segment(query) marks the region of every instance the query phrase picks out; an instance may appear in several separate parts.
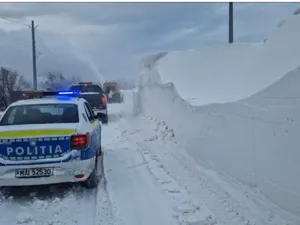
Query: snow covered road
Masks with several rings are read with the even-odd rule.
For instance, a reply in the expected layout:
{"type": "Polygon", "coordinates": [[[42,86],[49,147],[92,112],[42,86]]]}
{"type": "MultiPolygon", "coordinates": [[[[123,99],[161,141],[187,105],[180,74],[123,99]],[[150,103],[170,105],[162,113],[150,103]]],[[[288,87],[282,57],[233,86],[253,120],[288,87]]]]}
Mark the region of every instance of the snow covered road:
{"type": "Polygon", "coordinates": [[[85,222],[93,224],[93,222],[95,211],[85,209],[93,209],[89,206],[96,204],[95,198],[97,190],[85,190],[80,187],[72,187],[68,185],[57,186],[36,188],[13,188],[8,194],[1,196],[0,207],[1,213],[0,224],[34,224],[38,225],[59,224],[82,224],[85,222]]]}
{"type": "Polygon", "coordinates": [[[121,131],[118,121],[114,121],[109,125],[103,127],[103,143],[105,155],[105,169],[106,177],[100,183],[98,190],[87,190],[77,185],[60,185],[37,187],[17,188],[1,189],[0,200],[0,209],[1,215],[6,215],[0,217],[0,224],[17,225],[17,224],[36,225],[67,225],[71,224],[86,225],[122,225],[148,225],[157,224],[172,225],[177,224],[173,217],[171,203],[167,198],[157,187],[145,166],[145,161],[137,150],[137,145],[133,145],[121,131]]]}
{"type": "Polygon", "coordinates": [[[103,127],[103,138],[105,177],[99,185],[98,189],[92,190],[87,190],[77,185],[57,185],[49,187],[9,189],[10,193],[3,193],[7,190],[1,190],[0,199],[0,225],[87,225],[198,225],[288,225],[295,225],[299,223],[260,195],[255,188],[248,187],[200,167],[177,143],[173,131],[162,121],[158,121],[152,118],[132,117],[127,115],[120,118],[116,116],[108,125],[103,127]]]}
{"type": "MultiPolygon", "coordinates": [[[[122,131],[122,143],[127,143],[130,155],[136,152],[143,158],[142,162],[136,164],[148,171],[148,175],[164,195],[168,197],[168,202],[171,202],[172,208],[172,217],[176,219],[176,224],[195,225],[211,225],[215,224],[230,225],[283,225],[300,224],[299,220],[294,218],[263,197],[255,187],[250,187],[240,183],[232,179],[218,174],[214,171],[205,169],[195,162],[177,142],[172,129],[167,126],[163,121],[158,121],[154,118],[141,118],[128,119],[120,121],[119,127],[122,131]]],[[[161,201],[157,201],[157,205],[162,204],[161,201]]],[[[157,224],[167,224],[165,223],[154,223],[157,224]]]]}
{"type": "Polygon", "coordinates": [[[159,190],[157,186],[153,181],[146,166],[147,163],[138,151],[137,146],[129,141],[124,133],[120,132],[120,127],[116,126],[114,127],[109,127],[106,129],[114,129],[114,131],[108,132],[107,130],[107,134],[114,133],[119,133],[118,136],[111,137],[111,140],[106,145],[106,161],[107,181],[108,179],[107,188],[109,192],[110,199],[116,206],[114,213],[115,218],[117,218],[115,222],[121,225],[131,225],[135,224],[140,225],[150,225],[157,224],[172,225],[176,224],[176,220],[172,216],[172,207],[171,203],[163,193],[159,190]]]}

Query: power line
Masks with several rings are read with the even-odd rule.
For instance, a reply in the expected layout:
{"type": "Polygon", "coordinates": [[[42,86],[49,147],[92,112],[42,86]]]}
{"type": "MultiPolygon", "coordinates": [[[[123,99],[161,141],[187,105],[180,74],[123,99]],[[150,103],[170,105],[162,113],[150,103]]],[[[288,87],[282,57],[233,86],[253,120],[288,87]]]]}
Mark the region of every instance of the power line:
{"type": "MultiPolygon", "coordinates": [[[[3,16],[0,16],[0,19],[2,19],[13,23],[28,27],[30,27],[30,25],[18,22],[19,21],[15,21],[3,16]]],[[[9,38],[24,42],[30,42],[28,41],[19,39],[9,36],[6,37],[9,38]]]]}
{"type": "MultiPolygon", "coordinates": [[[[32,42],[29,40],[25,40],[18,38],[15,37],[10,35],[5,35],[7,36],[3,36],[3,38],[7,38],[8,39],[17,41],[22,43],[22,45],[23,47],[25,42],[27,44],[30,43],[32,42]]],[[[43,53],[40,49],[37,49],[37,56],[40,55],[44,54],[43,53]]],[[[51,50],[47,49],[48,52],[51,52],[49,51],[51,50]]],[[[44,44],[44,48],[48,48],[45,46],[44,44]]],[[[37,58],[38,60],[38,57],[37,58]]]]}
{"type": "Polygon", "coordinates": [[[34,23],[34,22],[32,19],[31,24],[31,25],[26,24],[16,21],[15,21],[3,16],[0,16],[1,19],[17,24],[28,27],[31,29],[32,41],[32,48],[33,66],[33,87],[35,91],[37,88],[37,77],[36,60],[36,54],[35,37],[35,30],[38,26],[39,25],[35,26],[34,23]]]}
{"type": "Polygon", "coordinates": [[[50,54],[55,55],[51,50],[50,52],[50,50],[46,45],[42,39],[36,34],[36,37],[40,42],[43,46],[50,54]]]}
{"type": "Polygon", "coordinates": [[[42,44],[45,49],[52,55],[54,56],[53,58],[56,63],[60,66],[62,66],[62,63],[59,61],[58,61],[56,57],[57,57],[57,54],[53,53],[47,46],[40,36],[39,37],[36,33],[36,38],[38,39],[40,44],[42,44]]]}
{"type": "Polygon", "coordinates": [[[3,16],[0,16],[1,19],[11,22],[17,24],[22,25],[27,27],[31,25],[26,24],[16,21],[15,21],[3,16]]]}
{"type": "Polygon", "coordinates": [[[8,36],[2,36],[5,38],[15,40],[20,42],[27,43],[27,44],[31,42],[29,40],[25,40],[14,37],[10,35],[6,35],[8,36]]]}
{"type": "MultiPolygon", "coordinates": [[[[38,26],[39,25],[35,26],[33,19],[31,22],[31,25],[26,24],[16,21],[15,21],[3,16],[0,16],[0,20],[1,19],[17,24],[28,27],[31,29],[32,43],[32,47],[33,69],[33,87],[35,91],[37,88],[37,70],[36,66],[37,62],[36,49],[36,37],[39,41],[39,43],[41,43],[48,52],[54,56],[54,60],[57,64],[61,66],[62,65],[61,63],[57,61],[56,57],[57,55],[52,52],[42,40],[41,38],[36,35],[36,29],[38,26]]],[[[25,43],[25,40],[18,40],[20,41],[24,41],[25,43]]],[[[40,51],[37,52],[40,53],[40,51]]]]}

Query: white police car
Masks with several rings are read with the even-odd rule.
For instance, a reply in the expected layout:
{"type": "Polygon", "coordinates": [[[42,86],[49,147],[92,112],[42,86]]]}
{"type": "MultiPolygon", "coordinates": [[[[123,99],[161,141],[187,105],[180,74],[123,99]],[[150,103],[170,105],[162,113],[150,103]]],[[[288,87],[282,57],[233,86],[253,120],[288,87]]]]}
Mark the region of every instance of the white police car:
{"type": "Polygon", "coordinates": [[[0,186],[21,186],[49,184],[71,182],[80,182],[89,188],[96,187],[103,172],[103,156],[101,148],[101,122],[95,117],[91,108],[87,101],[82,98],[73,97],[78,93],[68,91],[64,92],[33,92],[26,95],[40,98],[29,99],[18,101],[10,105],[5,111],[0,122],[0,186]]]}

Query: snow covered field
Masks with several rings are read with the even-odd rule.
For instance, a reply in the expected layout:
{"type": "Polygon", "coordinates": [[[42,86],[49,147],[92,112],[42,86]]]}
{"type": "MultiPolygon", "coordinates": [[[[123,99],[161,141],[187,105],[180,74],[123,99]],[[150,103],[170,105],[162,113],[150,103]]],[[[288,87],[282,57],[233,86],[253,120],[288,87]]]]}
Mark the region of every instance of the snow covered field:
{"type": "Polygon", "coordinates": [[[299,42],[300,34],[298,27],[300,23],[300,15],[294,15],[275,29],[265,43],[256,45],[240,44],[210,47],[197,51],[162,53],[145,56],[142,60],[143,67],[139,82],[140,88],[138,102],[142,115],[164,121],[167,126],[173,129],[176,139],[188,154],[201,165],[224,176],[244,184],[252,190],[260,193],[269,200],[294,216],[300,218],[300,180],[296,178],[300,171],[299,160],[300,156],[299,147],[300,94],[299,88],[300,74],[299,66],[300,48],[299,42]]]}

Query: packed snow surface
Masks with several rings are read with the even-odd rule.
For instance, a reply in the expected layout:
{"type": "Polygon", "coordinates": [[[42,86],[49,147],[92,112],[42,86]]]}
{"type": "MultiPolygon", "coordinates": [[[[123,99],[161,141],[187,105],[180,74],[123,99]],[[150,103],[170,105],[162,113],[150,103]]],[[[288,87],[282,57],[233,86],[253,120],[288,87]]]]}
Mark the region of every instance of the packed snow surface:
{"type": "Polygon", "coordinates": [[[91,190],[84,189],[78,185],[57,185],[34,187],[0,189],[0,224],[15,225],[152,225],[234,225],[296,225],[297,221],[264,198],[256,188],[251,188],[220,175],[214,171],[200,166],[186,151],[178,142],[173,130],[164,122],[151,117],[135,116],[131,113],[134,93],[126,92],[126,102],[119,105],[119,113],[114,109],[115,117],[107,126],[103,126],[103,142],[105,175],[97,189],[91,190]]]}
{"type": "Polygon", "coordinates": [[[109,114],[113,116],[118,116],[130,115],[133,111],[134,104],[132,95],[135,94],[130,90],[122,90],[121,93],[123,96],[124,103],[126,100],[126,104],[113,103],[109,104],[108,111],[109,114]]]}
{"type": "Polygon", "coordinates": [[[172,128],[178,142],[183,146],[185,151],[200,165],[250,187],[254,188],[272,202],[295,217],[300,217],[300,181],[297,176],[300,172],[299,160],[300,156],[299,148],[300,144],[299,134],[300,108],[300,91],[299,87],[300,77],[299,63],[300,51],[300,32],[298,28],[300,23],[300,15],[294,15],[279,26],[270,36],[265,43],[256,45],[238,44],[208,47],[195,51],[163,53],[154,54],[141,58],[141,73],[139,79],[139,91],[136,98],[136,105],[144,116],[158,119],[164,121],[168,127],[172,128]]]}

